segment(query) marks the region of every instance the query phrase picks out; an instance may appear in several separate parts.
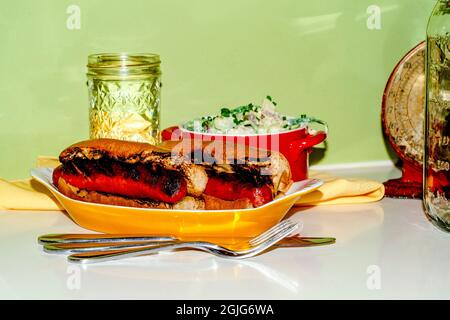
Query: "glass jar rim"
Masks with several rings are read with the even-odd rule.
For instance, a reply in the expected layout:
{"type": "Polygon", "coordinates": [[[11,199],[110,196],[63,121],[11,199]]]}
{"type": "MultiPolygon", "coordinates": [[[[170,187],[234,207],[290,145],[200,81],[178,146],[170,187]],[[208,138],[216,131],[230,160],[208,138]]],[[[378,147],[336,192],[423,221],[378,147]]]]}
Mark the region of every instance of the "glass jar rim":
{"type": "Polygon", "coordinates": [[[159,54],[149,53],[133,53],[122,52],[118,53],[106,53],[90,54],[88,57],[88,61],[87,68],[117,68],[138,67],[142,67],[157,66],[161,63],[159,54]]]}

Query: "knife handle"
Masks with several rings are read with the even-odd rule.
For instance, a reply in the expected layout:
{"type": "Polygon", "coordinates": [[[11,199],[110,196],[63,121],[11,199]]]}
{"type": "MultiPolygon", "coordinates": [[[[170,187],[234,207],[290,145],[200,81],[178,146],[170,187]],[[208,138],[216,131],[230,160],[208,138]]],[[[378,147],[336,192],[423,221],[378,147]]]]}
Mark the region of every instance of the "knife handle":
{"type": "Polygon", "coordinates": [[[165,242],[177,240],[176,238],[169,236],[151,236],[147,235],[125,234],[120,234],[116,235],[112,234],[47,234],[38,237],[38,243],[43,245],[53,243],[101,243],[134,242],[146,241],[159,242],[165,242]]]}

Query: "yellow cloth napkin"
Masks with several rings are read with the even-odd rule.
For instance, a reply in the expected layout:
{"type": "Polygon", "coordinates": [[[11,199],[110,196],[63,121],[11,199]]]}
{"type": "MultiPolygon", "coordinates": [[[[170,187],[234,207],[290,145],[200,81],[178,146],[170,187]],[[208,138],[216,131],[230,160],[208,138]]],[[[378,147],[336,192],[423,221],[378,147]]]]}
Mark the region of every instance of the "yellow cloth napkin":
{"type": "MultiPolygon", "coordinates": [[[[46,210],[50,211],[55,210],[59,211],[63,209],[58,202],[48,190],[48,189],[38,182],[32,179],[7,181],[3,179],[0,179],[0,209],[7,210],[46,210]]],[[[55,167],[60,163],[56,157],[48,157],[40,156],[37,160],[37,167],[55,167]]]]}
{"type": "Polygon", "coordinates": [[[381,200],[384,196],[385,190],[383,184],[372,180],[360,179],[350,179],[333,176],[326,173],[314,171],[309,171],[309,177],[323,180],[324,184],[316,190],[301,197],[299,201],[295,204],[298,206],[311,206],[322,205],[345,204],[356,204],[373,202],[381,200]]]}
{"type": "MultiPolygon", "coordinates": [[[[297,202],[296,206],[309,206],[339,204],[352,204],[373,202],[382,199],[384,195],[384,188],[383,184],[371,180],[339,178],[322,172],[310,171],[310,177],[324,180],[325,182],[320,188],[304,196],[297,202]]],[[[31,179],[23,180],[7,181],[0,178],[0,209],[7,210],[62,210],[62,208],[48,190],[39,183],[31,179]]],[[[59,163],[57,158],[53,157],[38,157],[37,164],[38,167],[56,167],[59,163]]]]}

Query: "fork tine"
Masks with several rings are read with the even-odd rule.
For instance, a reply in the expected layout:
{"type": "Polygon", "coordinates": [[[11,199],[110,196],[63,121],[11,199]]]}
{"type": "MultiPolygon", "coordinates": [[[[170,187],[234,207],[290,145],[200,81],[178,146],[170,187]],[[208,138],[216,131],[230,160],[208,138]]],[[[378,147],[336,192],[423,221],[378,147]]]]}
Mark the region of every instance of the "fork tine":
{"type": "Polygon", "coordinates": [[[263,236],[258,238],[259,239],[249,241],[249,244],[252,246],[256,246],[266,241],[273,236],[281,232],[287,228],[292,224],[288,223],[284,223],[284,224],[275,229],[270,232],[269,232],[263,236]]]}
{"type": "Polygon", "coordinates": [[[267,241],[273,237],[283,232],[287,229],[293,227],[291,226],[297,225],[294,223],[290,223],[292,224],[286,224],[283,228],[279,228],[276,232],[272,232],[271,234],[266,236],[267,237],[262,238],[257,241],[249,242],[250,246],[252,246],[254,247],[259,245],[267,241]]]}
{"type": "Polygon", "coordinates": [[[295,223],[289,220],[285,220],[271,228],[265,232],[254,238],[249,241],[250,246],[251,245],[256,245],[264,241],[273,235],[277,233],[291,225],[295,223]]]}
{"type": "Polygon", "coordinates": [[[292,223],[291,225],[279,232],[275,234],[264,242],[263,242],[256,246],[250,249],[238,252],[233,256],[228,255],[226,258],[233,259],[242,259],[252,257],[264,251],[272,246],[284,238],[288,236],[294,231],[298,228],[298,224],[292,223]]]}
{"type": "Polygon", "coordinates": [[[265,238],[267,235],[272,233],[278,229],[281,228],[288,223],[288,220],[284,220],[273,226],[269,229],[260,234],[253,238],[248,241],[251,242],[258,241],[262,238],[265,238]]]}
{"type": "Polygon", "coordinates": [[[281,223],[275,227],[264,233],[256,238],[250,240],[249,243],[251,246],[255,246],[265,241],[269,238],[278,233],[289,227],[292,223],[292,222],[287,220],[282,223],[281,223]]]}

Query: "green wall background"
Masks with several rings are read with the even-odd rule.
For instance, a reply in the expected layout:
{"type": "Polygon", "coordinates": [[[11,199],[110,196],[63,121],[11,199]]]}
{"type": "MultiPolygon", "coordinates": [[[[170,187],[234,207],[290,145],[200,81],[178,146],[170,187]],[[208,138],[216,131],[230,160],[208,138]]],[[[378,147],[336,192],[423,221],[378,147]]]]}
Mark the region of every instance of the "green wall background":
{"type": "Polygon", "coordinates": [[[267,93],[275,98],[282,112],[292,115],[307,114],[328,121],[330,128],[328,147],[320,164],[381,160],[389,158],[382,135],[380,121],[381,98],[387,78],[398,60],[411,48],[424,39],[427,20],[435,1],[431,0],[280,0],[276,1],[248,0],[213,1],[209,0],[129,0],[125,1],[97,0],[58,1],[52,0],[19,0],[2,3],[0,11],[0,151],[0,178],[26,178],[38,155],[56,155],[66,146],[88,136],[87,89],[85,85],[86,60],[89,53],[126,51],[131,52],[155,52],[161,54],[163,75],[162,106],[162,127],[198,116],[213,113],[221,106],[235,106],[250,102],[259,102],[267,93]],[[367,28],[367,9],[372,4],[381,8],[381,30],[367,28]],[[80,6],[81,29],[69,30],[66,26],[69,5],[80,6]]]}

